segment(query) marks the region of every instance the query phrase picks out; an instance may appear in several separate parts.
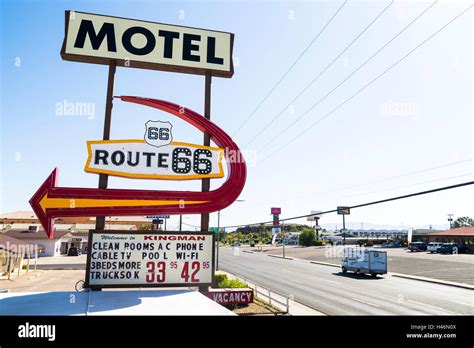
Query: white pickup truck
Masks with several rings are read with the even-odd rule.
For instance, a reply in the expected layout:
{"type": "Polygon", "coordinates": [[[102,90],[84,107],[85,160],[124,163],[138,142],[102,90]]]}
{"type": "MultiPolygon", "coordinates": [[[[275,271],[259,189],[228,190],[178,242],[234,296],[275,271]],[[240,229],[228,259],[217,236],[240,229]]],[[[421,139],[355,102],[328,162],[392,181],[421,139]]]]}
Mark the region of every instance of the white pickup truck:
{"type": "Polygon", "coordinates": [[[375,277],[379,274],[387,274],[387,252],[371,249],[351,247],[346,247],[343,251],[343,255],[341,268],[343,273],[350,271],[363,274],[371,274],[372,277],[375,277]]]}
{"type": "Polygon", "coordinates": [[[427,246],[427,251],[429,251],[431,253],[436,253],[438,252],[438,248],[439,250],[443,244],[444,243],[438,242],[429,242],[427,246]]]}

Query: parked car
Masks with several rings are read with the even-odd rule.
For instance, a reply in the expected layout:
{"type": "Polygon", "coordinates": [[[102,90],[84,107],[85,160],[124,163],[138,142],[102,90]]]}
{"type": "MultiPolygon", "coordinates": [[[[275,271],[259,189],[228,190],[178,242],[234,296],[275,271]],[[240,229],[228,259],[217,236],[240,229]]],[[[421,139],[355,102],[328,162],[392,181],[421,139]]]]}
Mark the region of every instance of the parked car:
{"type": "Polygon", "coordinates": [[[240,245],[240,243],[236,243],[238,242],[232,244],[234,245],[231,246],[235,247],[239,247],[240,245]]]}
{"type": "Polygon", "coordinates": [[[465,245],[454,243],[445,243],[440,247],[438,252],[442,254],[454,254],[469,253],[469,248],[465,245]]]}
{"type": "Polygon", "coordinates": [[[384,243],[382,246],[382,247],[389,248],[396,248],[401,247],[403,246],[403,242],[400,242],[392,241],[388,243],[384,243]]]}
{"type": "Polygon", "coordinates": [[[78,248],[73,246],[69,248],[67,256],[77,256],[81,255],[81,250],[78,248]]]}
{"type": "Polygon", "coordinates": [[[439,250],[443,243],[439,242],[430,242],[429,244],[428,242],[427,251],[429,251],[431,253],[435,253],[439,252],[439,250]]]}
{"type": "Polygon", "coordinates": [[[427,244],[422,242],[413,242],[409,244],[408,249],[409,250],[412,252],[415,251],[426,251],[427,249],[427,244]]]}

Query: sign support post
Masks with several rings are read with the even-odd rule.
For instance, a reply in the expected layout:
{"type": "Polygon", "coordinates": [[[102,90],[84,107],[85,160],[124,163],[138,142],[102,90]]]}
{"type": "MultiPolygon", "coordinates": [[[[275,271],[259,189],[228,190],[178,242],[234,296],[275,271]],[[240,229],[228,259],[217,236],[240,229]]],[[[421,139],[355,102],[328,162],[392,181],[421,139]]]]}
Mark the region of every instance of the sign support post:
{"type": "MultiPolygon", "coordinates": [[[[210,121],[211,115],[211,91],[212,75],[210,72],[206,72],[205,77],[205,94],[204,117],[210,121]]],[[[201,214],[201,232],[205,232],[209,231],[209,213],[204,213],[206,214],[201,214]]],[[[202,192],[210,192],[210,179],[202,179],[202,192]]],[[[204,134],[203,145],[206,146],[210,146],[210,136],[206,131],[204,134]]],[[[200,286],[199,289],[200,292],[204,292],[208,291],[208,287],[204,286],[200,286]]],[[[213,281],[214,284],[214,278],[213,281]]]]}
{"type": "MultiPolygon", "coordinates": [[[[205,94],[204,117],[210,121],[211,103],[211,90],[212,76],[210,72],[205,73],[205,94]]],[[[201,214],[201,232],[207,232],[209,229],[209,215],[209,213],[201,214]]],[[[202,179],[202,192],[208,192],[210,189],[210,179],[202,179]]],[[[210,146],[210,138],[209,134],[205,131],[204,135],[203,146],[210,146]]]]}
{"type": "MultiPolygon", "coordinates": [[[[108,77],[107,90],[106,103],[104,123],[103,136],[103,140],[110,140],[111,118],[112,109],[113,105],[113,95],[114,81],[116,69],[116,61],[112,60],[109,65],[108,77]]],[[[99,178],[98,189],[106,189],[108,185],[108,174],[99,174],[99,178]]],[[[105,216],[96,216],[96,230],[105,230],[105,216]]],[[[94,290],[100,291],[101,289],[99,288],[94,290]]],[[[91,234],[91,232],[88,233],[91,234]]]]}
{"type": "Polygon", "coordinates": [[[220,235],[220,209],[218,212],[218,222],[217,227],[218,225],[217,232],[217,238],[216,255],[216,271],[218,271],[218,267],[219,253],[220,235]]]}
{"type": "Polygon", "coordinates": [[[343,245],[345,245],[346,235],[345,220],[345,215],[343,215],[343,245]]]}
{"type": "MultiPolygon", "coordinates": [[[[110,140],[111,117],[113,104],[113,97],[114,81],[116,69],[116,61],[112,60],[109,65],[108,78],[107,90],[106,103],[104,125],[103,136],[103,140],[110,140]]],[[[99,174],[99,180],[98,189],[106,189],[108,185],[108,174],[99,174]]],[[[104,230],[105,226],[105,217],[101,216],[102,217],[96,217],[96,230],[104,230]]]]}

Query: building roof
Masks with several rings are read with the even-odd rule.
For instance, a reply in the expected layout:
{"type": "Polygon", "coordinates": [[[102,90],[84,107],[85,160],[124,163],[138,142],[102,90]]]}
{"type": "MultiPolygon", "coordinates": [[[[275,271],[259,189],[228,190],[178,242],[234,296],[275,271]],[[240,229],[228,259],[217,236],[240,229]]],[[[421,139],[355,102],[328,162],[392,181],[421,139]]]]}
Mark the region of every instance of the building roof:
{"type": "MultiPolygon", "coordinates": [[[[17,211],[19,212],[6,213],[0,214],[0,220],[5,219],[25,219],[38,220],[37,216],[31,211],[17,211]]],[[[147,223],[145,222],[151,223],[151,219],[148,219],[144,216],[112,216],[106,218],[106,222],[140,222],[147,223]]],[[[97,219],[94,217],[90,217],[90,220],[92,223],[97,219]]]]}
{"type": "MultiPolygon", "coordinates": [[[[4,233],[4,235],[21,240],[26,240],[45,239],[49,239],[46,233],[42,230],[41,230],[37,232],[30,232],[26,230],[20,229],[13,229],[4,233]]],[[[52,239],[59,239],[67,234],[68,234],[72,231],[66,230],[56,230],[52,239]]]]}
{"type": "MultiPolygon", "coordinates": [[[[152,219],[147,219],[146,217],[142,216],[112,216],[110,217],[106,217],[106,222],[122,221],[133,222],[146,222],[151,223],[152,219]]],[[[95,221],[96,219],[96,217],[91,217],[90,219],[91,221],[95,221]]],[[[167,214],[162,214],[165,215],[167,214]]]]}
{"type": "Polygon", "coordinates": [[[20,211],[16,212],[0,214],[0,219],[37,219],[37,217],[33,212],[29,211],[20,211]]]}
{"type": "Polygon", "coordinates": [[[32,251],[34,247],[34,244],[30,244],[26,243],[21,240],[5,235],[0,233],[0,249],[2,249],[12,251],[18,250],[18,247],[21,246],[28,248],[31,248],[32,251]]]}
{"type": "Polygon", "coordinates": [[[437,232],[429,234],[431,235],[429,236],[470,236],[474,237],[474,227],[459,227],[461,228],[456,228],[444,231],[437,232]]]}

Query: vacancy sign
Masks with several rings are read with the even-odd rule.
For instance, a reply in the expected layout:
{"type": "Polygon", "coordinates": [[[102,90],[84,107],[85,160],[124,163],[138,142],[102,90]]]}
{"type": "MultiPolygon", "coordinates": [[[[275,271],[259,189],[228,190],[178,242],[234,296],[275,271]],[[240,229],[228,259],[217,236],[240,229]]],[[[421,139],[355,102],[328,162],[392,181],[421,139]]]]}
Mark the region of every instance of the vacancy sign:
{"type": "Polygon", "coordinates": [[[212,233],[163,233],[112,231],[94,231],[90,234],[86,278],[88,287],[146,287],[211,285],[213,276],[213,248],[214,238],[212,233]]]}
{"type": "Polygon", "coordinates": [[[172,25],[115,17],[71,11],[66,11],[66,32],[61,53],[62,58],[66,60],[108,65],[112,59],[120,66],[198,74],[205,74],[210,72],[213,76],[230,78],[233,74],[232,51],[234,35],[230,33],[172,25]]]}

